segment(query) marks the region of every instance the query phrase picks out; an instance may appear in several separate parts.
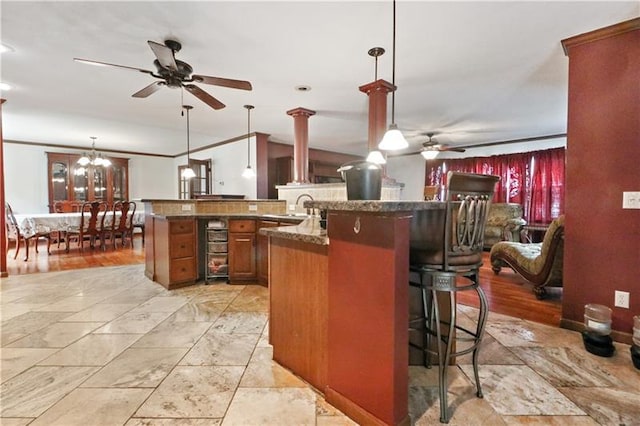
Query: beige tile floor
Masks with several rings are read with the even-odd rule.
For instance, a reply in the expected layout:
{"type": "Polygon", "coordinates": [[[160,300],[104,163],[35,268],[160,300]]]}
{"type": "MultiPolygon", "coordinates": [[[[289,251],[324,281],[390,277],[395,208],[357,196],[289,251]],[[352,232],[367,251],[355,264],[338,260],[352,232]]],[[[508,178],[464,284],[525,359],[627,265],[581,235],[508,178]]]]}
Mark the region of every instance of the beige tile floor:
{"type": "MultiPolygon", "coordinates": [[[[0,425],[261,425],[348,425],[353,423],[304,382],[272,361],[272,350],[268,343],[268,291],[260,286],[198,285],[170,292],[145,278],[142,265],[11,276],[0,283],[1,346],[0,353],[0,425]]],[[[480,374],[485,398],[476,399],[469,356],[460,359],[458,365],[450,368],[449,401],[453,425],[537,425],[640,425],[640,371],[632,368],[628,345],[616,344],[617,352],[613,358],[599,358],[583,350],[580,334],[501,315],[490,315],[480,359],[480,374]]],[[[414,425],[437,424],[439,418],[437,370],[411,366],[409,411],[414,425]]],[[[470,322],[475,310],[461,306],[461,320],[470,322]]]]}

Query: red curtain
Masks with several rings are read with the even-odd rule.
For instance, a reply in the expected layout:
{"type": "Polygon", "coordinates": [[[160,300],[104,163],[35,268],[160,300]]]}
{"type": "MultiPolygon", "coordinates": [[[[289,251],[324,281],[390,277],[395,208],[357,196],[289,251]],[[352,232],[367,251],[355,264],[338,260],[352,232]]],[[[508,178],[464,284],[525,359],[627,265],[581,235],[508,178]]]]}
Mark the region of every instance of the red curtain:
{"type": "Polygon", "coordinates": [[[531,204],[529,210],[529,222],[536,222],[549,223],[564,212],[564,193],[565,171],[565,153],[563,148],[538,152],[534,157],[534,168],[531,199],[531,204]]]}
{"type": "Polygon", "coordinates": [[[476,157],[461,159],[436,159],[427,161],[425,185],[441,185],[443,195],[446,184],[446,175],[449,170],[454,171],[483,174],[492,174],[500,177],[494,196],[494,202],[510,202],[523,204],[524,218],[529,222],[539,222],[548,223],[564,212],[564,147],[549,150],[485,157],[476,157]]]}

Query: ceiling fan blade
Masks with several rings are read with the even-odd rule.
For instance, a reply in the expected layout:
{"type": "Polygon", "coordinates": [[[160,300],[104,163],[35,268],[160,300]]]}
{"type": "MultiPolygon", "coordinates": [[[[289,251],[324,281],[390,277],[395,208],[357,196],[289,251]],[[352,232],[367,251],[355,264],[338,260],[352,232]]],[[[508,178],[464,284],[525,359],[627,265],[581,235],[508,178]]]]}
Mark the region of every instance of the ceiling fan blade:
{"type": "Polygon", "coordinates": [[[215,77],[200,75],[193,75],[192,77],[194,81],[202,83],[220,86],[238,89],[247,90],[252,90],[252,86],[250,82],[246,81],[215,77]]]}
{"type": "Polygon", "coordinates": [[[154,54],[157,58],[160,64],[164,67],[169,69],[173,71],[177,71],[177,65],[175,59],[174,54],[172,49],[162,44],[152,41],[147,41],[154,54]]]}
{"type": "Polygon", "coordinates": [[[187,84],[183,87],[199,99],[204,102],[211,107],[216,110],[224,108],[226,104],[224,104],[200,88],[192,84],[187,84]]]}
{"type": "Polygon", "coordinates": [[[166,83],[161,81],[157,81],[157,82],[152,83],[132,95],[132,97],[141,98],[145,98],[159,90],[160,88],[166,84],[166,83]]]}
{"type": "Polygon", "coordinates": [[[448,147],[450,148],[443,148],[442,151],[447,151],[460,152],[464,152],[467,151],[463,148],[454,148],[448,147]]]}
{"type": "Polygon", "coordinates": [[[127,69],[133,70],[148,74],[152,74],[152,71],[142,69],[134,67],[127,66],[114,64],[103,62],[85,59],[79,58],[73,58],[74,61],[91,65],[102,66],[108,66],[127,69]]]}

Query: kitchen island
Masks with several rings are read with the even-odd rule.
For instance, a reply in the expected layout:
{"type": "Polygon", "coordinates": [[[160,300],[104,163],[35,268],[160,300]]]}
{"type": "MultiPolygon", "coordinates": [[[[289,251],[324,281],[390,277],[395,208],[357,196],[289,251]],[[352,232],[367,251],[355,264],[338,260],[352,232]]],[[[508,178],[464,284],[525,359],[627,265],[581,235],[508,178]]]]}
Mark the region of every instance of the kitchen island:
{"type": "Polygon", "coordinates": [[[223,279],[230,283],[259,282],[266,286],[267,246],[263,244],[256,231],[265,226],[299,223],[304,218],[300,216],[285,214],[285,202],[276,200],[142,200],[145,205],[145,273],[147,277],[170,290],[189,285],[201,280],[209,281],[223,279]]]}
{"type": "Polygon", "coordinates": [[[409,244],[410,222],[413,212],[420,210],[443,210],[445,204],[435,202],[369,201],[306,201],[303,206],[326,212],[327,230],[321,229],[319,218],[310,218],[298,226],[265,229],[260,232],[269,236],[270,266],[270,342],[273,346],[274,360],[305,379],[325,395],[326,400],[360,424],[408,425],[408,392],[409,244]]]}

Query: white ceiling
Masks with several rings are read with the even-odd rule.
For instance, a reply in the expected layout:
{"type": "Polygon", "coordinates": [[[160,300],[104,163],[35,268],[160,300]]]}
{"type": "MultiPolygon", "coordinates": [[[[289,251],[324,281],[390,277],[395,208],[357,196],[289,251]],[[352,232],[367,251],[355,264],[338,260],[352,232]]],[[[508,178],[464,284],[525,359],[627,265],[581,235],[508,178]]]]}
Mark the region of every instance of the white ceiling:
{"type": "MultiPolygon", "coordinates": [[[[1,80],[14,88],[3,93],[3,138],[10,140],[88,147],[92,136],[97,136],[97,148],[174,155],[185,151],[185,120],[181,115],[181,91],[165,88],[142,100],[130,95],[155,81],[150,75],[112,67],[94,67],[71,60],[77,57],[153,70],[153,54],[146,42],[175,38],[184,45],[177,58],[192,65],[194,73],[252,81],[253,92],[198,84],[228,106],[217,112],[186,92],[184,102],[195,106],[191,113],[191,147],[204,146],[247,133],[246,104],[254,104],[251,130],[271,134],[272,141],[293,142],[293,120],[285,111],[301,106],[318,112],[309,119],[310,147],[364,155],[367,149],[367,97],[357,88],[374,80],[374,59],[366,53],[373,46],[383,46],[387,52],[379,58],[378,78],[392,80],[392,2],[243,1],[31,2],[1,1],[1,41],[15,50],[1,55],[1,80]],[[304,93],[293,90],[298,85],[311,85],[312,90],[304,93]]],[[[640,1],[437,2],[400,0],[397,4],[396,79],[396,123],[407,132],[414,151],[426,137],[416,137],[417,132],[436,131],[440,142],[466,145],[566,133],[568,61],[559,43],[562,39],[640,16],[640,1]]]]}

